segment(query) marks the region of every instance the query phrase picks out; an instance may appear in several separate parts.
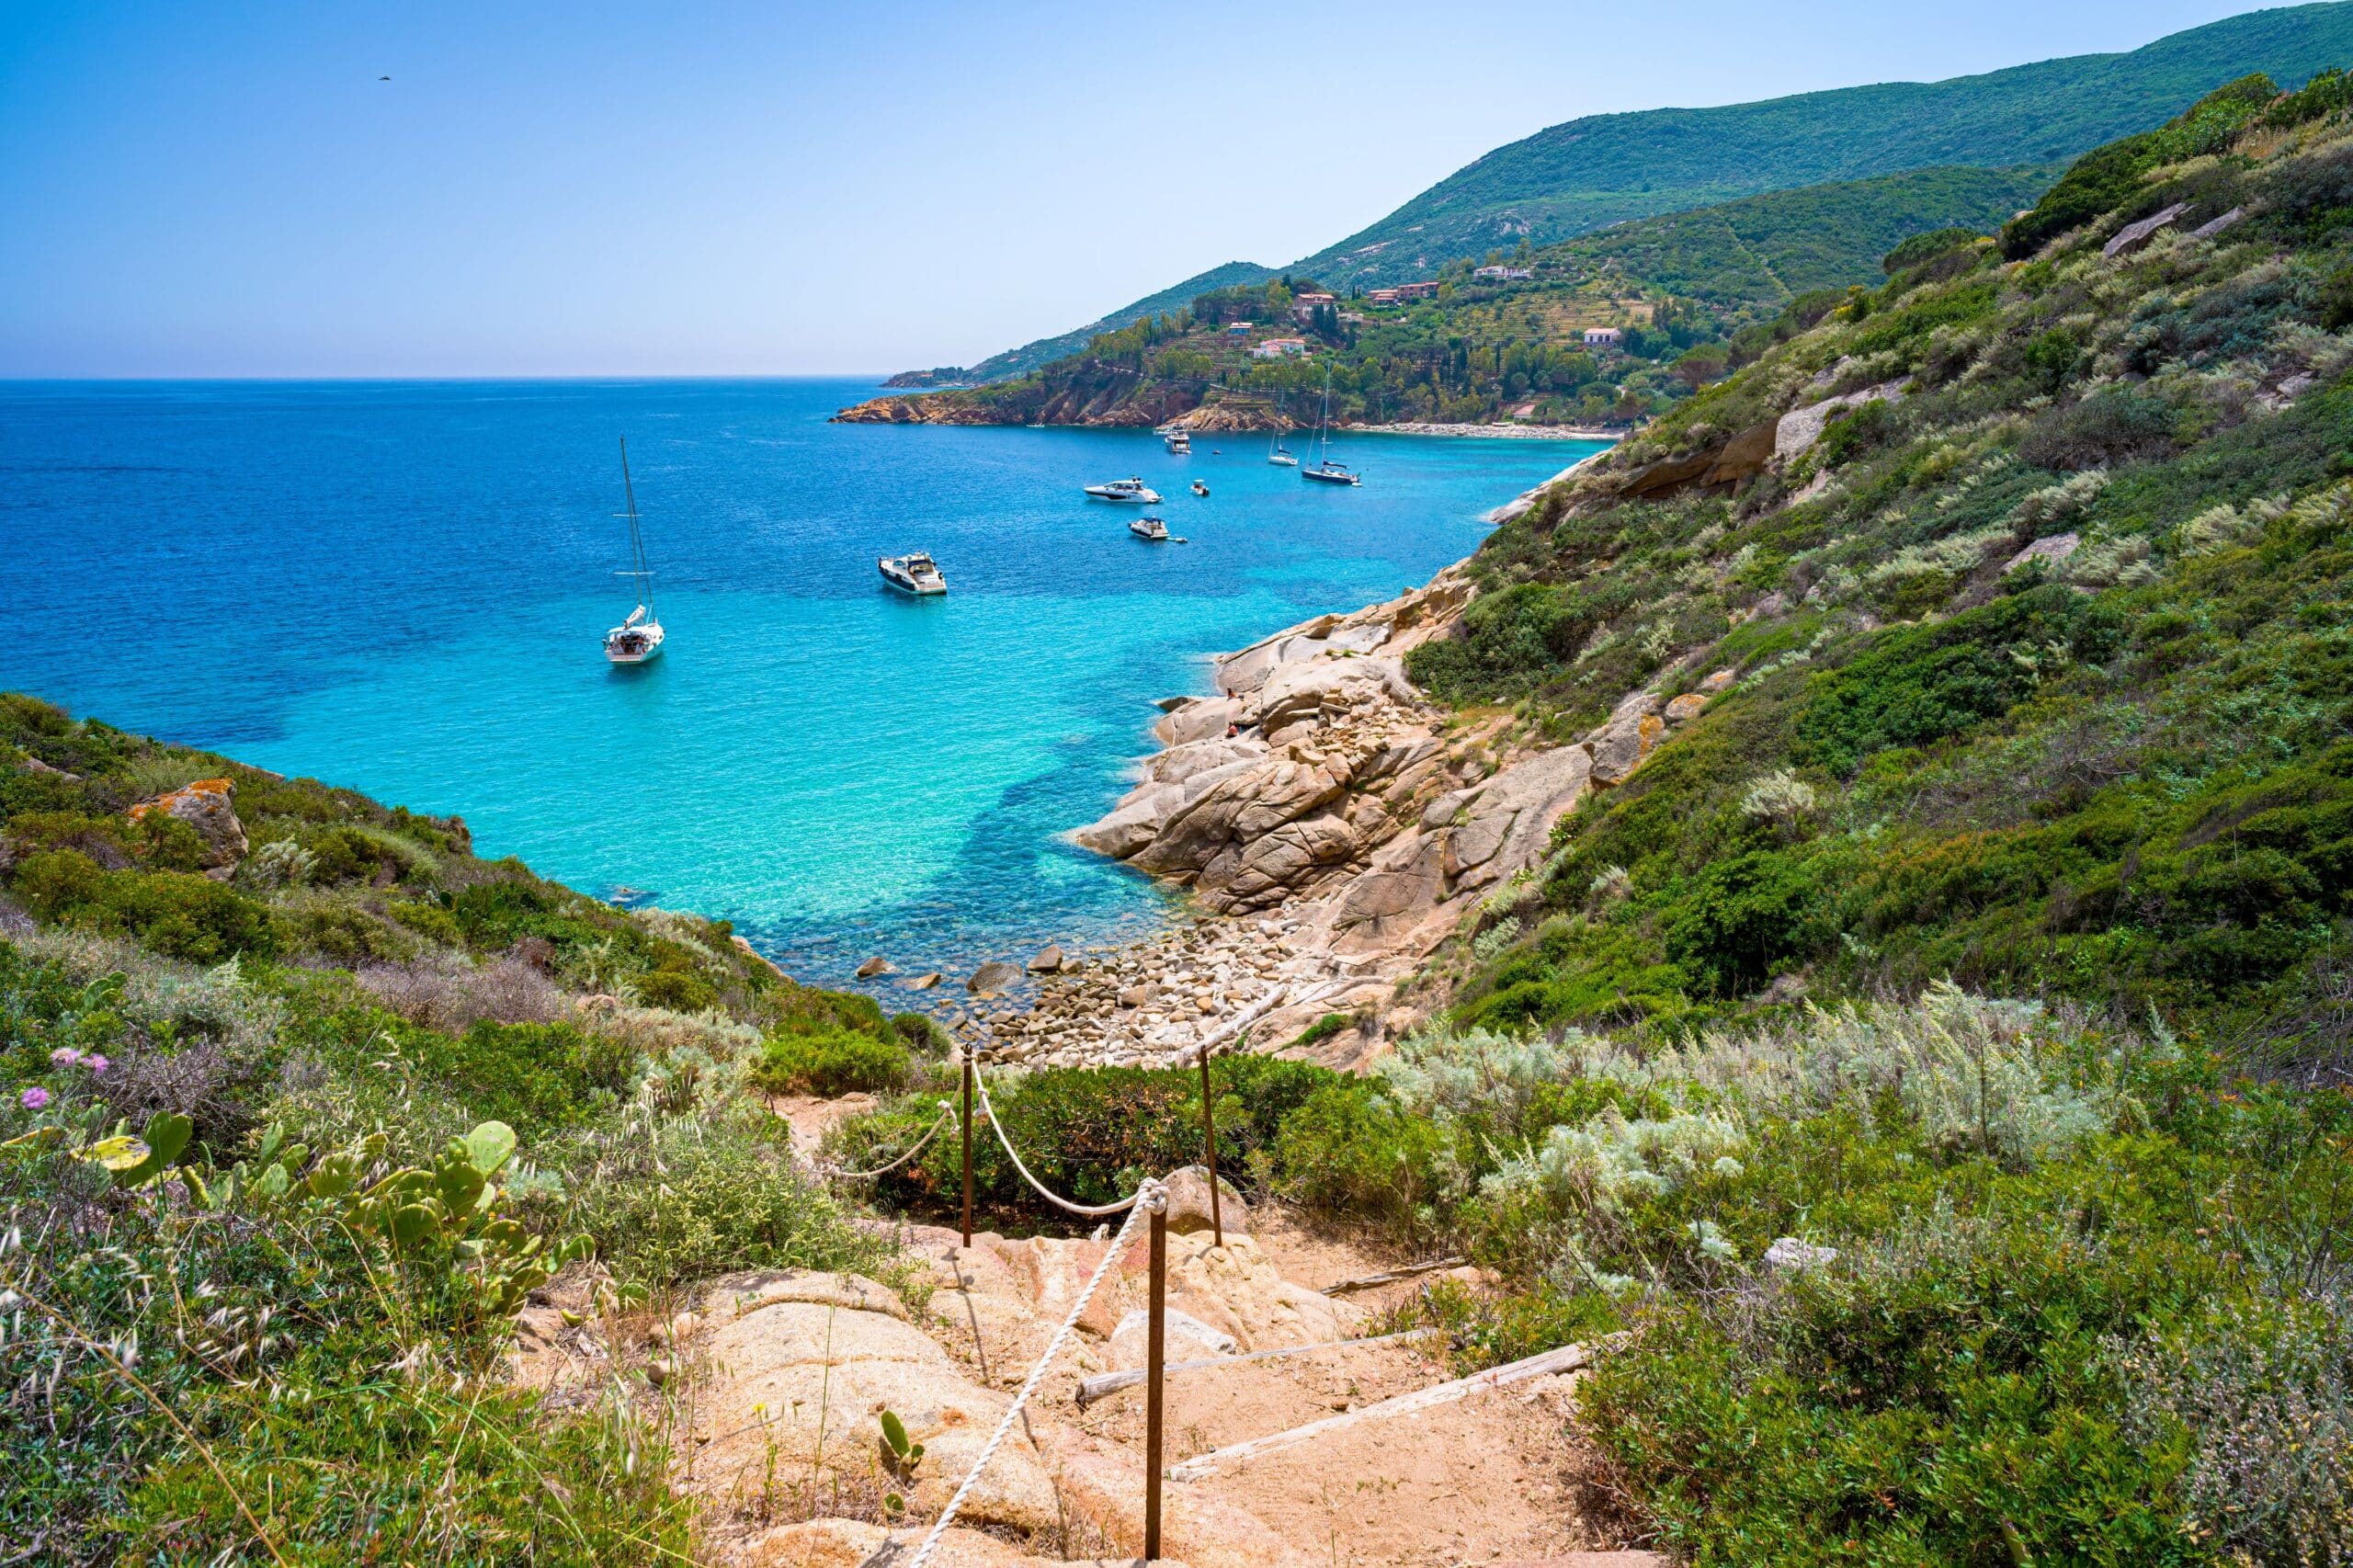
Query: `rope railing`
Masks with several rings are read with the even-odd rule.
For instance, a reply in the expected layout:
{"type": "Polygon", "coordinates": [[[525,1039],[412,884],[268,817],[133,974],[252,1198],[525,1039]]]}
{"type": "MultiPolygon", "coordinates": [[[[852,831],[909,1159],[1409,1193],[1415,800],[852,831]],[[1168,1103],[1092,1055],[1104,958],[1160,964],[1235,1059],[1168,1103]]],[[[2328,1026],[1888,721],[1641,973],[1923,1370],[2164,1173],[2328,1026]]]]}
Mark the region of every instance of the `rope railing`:
{"type": "Polygon", "coordinates": [[[1037,1178],[1024,1164],[996,1117],[984,1084],[975,1070],[973,1079],[981,1108],[1014,1167],[1029,1185],[1041,1196],[1068,1212],[1086,1218],[1105,1217],[1131,1210],[1156,1182],[1149,1181],[1127,1199],[1107,1205],[1087,1205],[1077,1203],[1055,1194],[1037,1178]]]}
{"type": "Polygon", "coordinates": [[[835,1166],[820,1165],[821,1173],[829,1177],[850,1180],[874,1179],[905,1164],[922,1151],[954,1117],[954,1109],[949,1101],[941,1100],[941,1113],[919,1141],[892,1161],[873,1170],[861,1172],[844,1171],[835,1166]]]}
{"type": "MultiPolygon", "coordinates": [[[[1137,1376],[1149,1384],[1145,1437],[1144,1557],[1159,1556],[1163,1410],[1161,1383],[1165,1373],[1165,1220],[1171,1200],[1164,1179],[1146,1176],[1133,1194],[1114,1203],[1081,1204],[1056,1193],[1030,1172],[1004,1127],[977,1068],[976,1054],[968,1044],[962,1056],[963,1110],[941,1100],[941,1114],[917,1142],[887,1165],[868,1172],[828,1171],[846,1179],[873,1179],[914,1159],[953,1118],[964,1135],[964,1246],[972,1245],[972,1113],[974,1100],[1016,1172],[1035,1193],[1065,1212],[1087,1219],[1125,1213],[1121,1227],[1092,1270],[1084,1288],[905,1568],[924,1568],[1072,1335],[1109,1271],[1127,1250],[1140,1216],[1151,1216],[1151,1305],[1146,1369],[1137,1376]]],[[[1215,1139],[1208,1062],[1215,1049],[1292,998],[1291,987],[1279,984],[1188,1052],[1201,1071],[1203,1117],[1213,1221],[1220,1246],[1223,1245],[1222,1218],[1218,1216],[1215,1139]]],[[[1337,982],[1309,990],[1296,1001],[1312,1004],[1346,987],[1337,982]]]]}
{"type": "Polygon", "coordinates": [[[1139,1215],[1165,1212],[1167,1202],[1165,1189],[1158,1178],[1146,1178],[1122,1207],[1130,1211],[1120,1229],[1096,1267],[1064,1320],[1023,1383],[969,1471],[908,1563],[906,1568],[923,1568],[948,1530],[988,1463],[1008,1435],[1048,1369],[1068,1340],[1108,1272],[1124,1251],[1139,1215]]]}

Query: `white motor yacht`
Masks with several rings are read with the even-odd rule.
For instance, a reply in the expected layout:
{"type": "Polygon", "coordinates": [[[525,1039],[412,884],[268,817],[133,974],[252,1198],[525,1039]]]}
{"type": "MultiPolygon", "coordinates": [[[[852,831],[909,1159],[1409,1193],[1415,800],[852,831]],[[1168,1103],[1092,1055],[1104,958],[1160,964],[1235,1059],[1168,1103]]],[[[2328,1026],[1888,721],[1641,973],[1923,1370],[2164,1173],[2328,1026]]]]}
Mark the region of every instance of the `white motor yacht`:
{"type": "Polygon", "coordinates": [[[949,589],[944,578],[930,555],[918,551],[896,558],[880,558],[878,564],[881,574],[891,585],[915,596],[944,595],[949,589]]]}
{"type": "Polygon", "coordinates": [[[1084,487],[1088,497],[1113,502],[1150,505],[1159,505],[1163,496],[1144,483],[1139,476],[1084,487]]]}
{"type": "Polygon", "coordinates": [[[1177,455],[1190,455],[1189,433],[1183,429],[1171,429],[1163,432],[1165,446],[1170,453],[1177,455]]]}
{"type": "Polygon", "coordinates": [[[1154,516],[1147,516],[1132,519],[1128,526],[1131,532],[1140,539],[1154,542],[1164,542],[1171,539],[1164,519],[1154,516]]]}
{"type": "Polygon", "coordinates": [[[632,566],[615,574],[634,578],[639,585],[639,603],[623,622],[606,632],[602,643],[608,661],[618,666],[647,664],[662,653],[665,633],[652,606],[650,582],[653,574],[648,565],[628,466],[625,437],[620,445],[632,566]]]}

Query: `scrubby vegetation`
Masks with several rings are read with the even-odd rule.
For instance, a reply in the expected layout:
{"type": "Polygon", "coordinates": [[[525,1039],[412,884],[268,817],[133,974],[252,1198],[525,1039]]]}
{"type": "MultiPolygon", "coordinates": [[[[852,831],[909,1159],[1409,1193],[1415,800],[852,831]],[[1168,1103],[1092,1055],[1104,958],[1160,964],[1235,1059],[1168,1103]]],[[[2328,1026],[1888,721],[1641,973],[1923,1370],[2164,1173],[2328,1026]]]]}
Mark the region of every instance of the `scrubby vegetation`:
{"type": "Polygon", "coordinates": [[[510,1383],[502,1363],[510,1319],[557,1265],[595,1282],[603,1314],[620,1317],[675,1284],[745,1265],[888,1267],[887,1253],[789,1160],[783,1126],[750,1090],[779,1059],[906,1065],[907,1045],[867,999],[800,988],[732,942],[725,926],[662,912],[624,913],[472,853],[462,824],[386,810],[357,795],[145,740],[9,695],[0,710],[0,1291],[10,1304],[0,1348],[0,1554],[54,1563],[221,1561],[598,1563],[674,1561],[690,1545],[691,1517],[669,1492],[647,1387],[622,1380],[552,1401],[510,1383]],[[135,807],[196,780],[219,780],[235,825],[135,807]]]}
{"type": "Polygon", "coordinates": [[[2345,1044],[2336,995],[2347,886],[2335,824],[2353,702],[2343,654],[2353,352],[2328,324],[2330,280],[2353,259],[2334,183],[2353,162],[2325,79],[2287,99],[2239,83],[2183,117],[2182,162],[2136,174],[2129,200],[2086,224],[2075,210],[2082,165],[2014,230],[2067,214],[2064,238],[2023,262],[1966,239],[1894,259],[1888,282],[1840,303],[1497,534],[1473,562],[1485,588],[1461,639],[1417,653],[1415,676],[1454,700],[1517,702],[1528,730],[1570,739],[1647,682],[1669,696],[1722,669],[1736,682],[1623,788],[1596,795],[1515,908],[1516,939],[1464,962],[1461,1017],[1495,1027],[1700,1022],[1743,1012],[1778,979],[1789,995],[1910,991],[1943,974],[1993,993],[2063,994],[2140,1018],[2152,1005],[2283,1072],[2323,1069],[2345,1044]],[[1859,392],[1810,448],[1733,493],[1617,501],[1611,476],[1710,443],[1827,393],[1859,392]],[[2180,205],[2177,225],[2111,262],[2100,244],[2130,221],[2180,205]],[[2210,239],[2186,232],[2237,209],[2243,214],[2210,239]]]}
{"type": "Polygon", "coordinates": [[[2346,519],[2353,517],[2353,349],[2335,279],[2353,267],[2353,147],[2338,74],[2294,94],[2234,82],[2162,129],[2088,154],[2000,237],[1927,235],[1890,254],[1884,285],[1791,309],[1756,363],[1708,389],[1489,541],[1465,636],[1416,655],[1416,676],[1459,702],[1511,702],[1530,738],[1573,739],[1633,689],[1722,691],[1631,778],[1574,812],[1540,874],[1492,904],[1449,965],[1449,1028],[1417,1048],[1467,1071],[1525,1059],[1582,1103],[1502,1130],[1506,1159],[1464,1169],[1444,1221],[1520,1283],[1505,1304],[1439,1295],[1427,1307],[1477,1358],[1621,1325],[1635,1335],[1587,1383],[1586,1409],[1624,1494],[1693,1562],[2339,1562],[2353,1553],[2353,1335],[2347,1317],[2348,1064],[2343,961],[2353,895],[2338,824],[2353,748],[2346,519]],[[1740,484],[1624,500],[1625,478],[1837,393],[1819,438],[1740,484]],[[2172,208],[2172,225],[2108,258],[2111,235],[2172,208]]]}

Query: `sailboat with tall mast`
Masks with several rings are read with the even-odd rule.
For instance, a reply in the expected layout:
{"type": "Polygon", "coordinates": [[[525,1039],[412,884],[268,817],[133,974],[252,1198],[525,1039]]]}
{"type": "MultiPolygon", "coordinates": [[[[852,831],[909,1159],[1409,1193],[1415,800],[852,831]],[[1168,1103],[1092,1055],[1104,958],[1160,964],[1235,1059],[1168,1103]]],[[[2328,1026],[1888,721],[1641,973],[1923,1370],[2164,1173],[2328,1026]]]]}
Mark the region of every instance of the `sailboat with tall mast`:
{"type": "Polygon", "coordinates": [[[1320,451],[1319,460],[1300,469],[1302,479],[1353,486],[1360,483],[1360,476],[1343,464],[1334,461],[1329,456],[1328,426],[1330,372],[1327,366],[1315,445],[1310,449],[1320,451]]]}
{"type": "Polygon", "coordinates": [[[620,449],[631,557],[631,566],[614,574],[635,578],[638,587],[638,604],[622,623],[607,631],[603,648],[609,662],[619,666],[646,664],[660,654],[666,636],[654,608],[650,585],[653,574],[648,565],[639,514],[634,500],[624,437],[620,441],[620,449]]]}
{"type": "Polygon", "coordinates": [[[1276,426],[1270,437],[1270,446],[1267,460],[1270,465],[1299,467],[1299,459],[1289,451],[1280,442],[1285,427],[1282,422],[1282,401],[1279,398],[1276,426]]]}

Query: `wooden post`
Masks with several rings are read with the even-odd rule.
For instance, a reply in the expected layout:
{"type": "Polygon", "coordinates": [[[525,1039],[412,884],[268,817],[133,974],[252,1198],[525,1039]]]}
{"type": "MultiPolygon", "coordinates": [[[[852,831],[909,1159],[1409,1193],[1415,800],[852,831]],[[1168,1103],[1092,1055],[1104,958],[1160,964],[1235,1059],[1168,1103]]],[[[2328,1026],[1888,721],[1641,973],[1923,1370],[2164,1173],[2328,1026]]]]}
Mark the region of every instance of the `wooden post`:
{"type": "Polygon", "coordinates": [[[1145,1450],[1145,1507],[1143,1555],[1147,1562],[1161,1557],[1161,1506],[1166,1254],[1166,1221],[1165,1207],[1152,1212],[1150,1229],[1150,1302],[1147,1351],[1147,1398],[1145,1450]]]}
{"type": "Polygon", "coordinates": [[[962,1245],[969,1249],[972,1244],[973,1179],[972,1162],[972,1127],[974,1071],[972,1044],[967,1040],[962,1052],[962,1245]]]}
{"type": "Polygon", "coordinates": [[[1217,1153],[1210,1067],[1211,1049],[1205,1043],[1200,1053],[1201,1093],[1205,1135],[1206,1160],[1213,1222],[1214,1244],[1222,1249],[1222,1207],[1219,1188],[1217,1153]]]}

